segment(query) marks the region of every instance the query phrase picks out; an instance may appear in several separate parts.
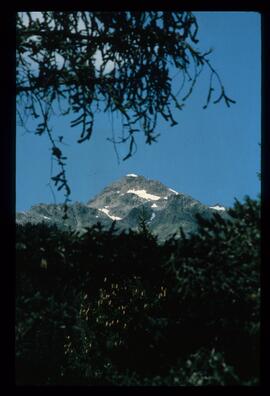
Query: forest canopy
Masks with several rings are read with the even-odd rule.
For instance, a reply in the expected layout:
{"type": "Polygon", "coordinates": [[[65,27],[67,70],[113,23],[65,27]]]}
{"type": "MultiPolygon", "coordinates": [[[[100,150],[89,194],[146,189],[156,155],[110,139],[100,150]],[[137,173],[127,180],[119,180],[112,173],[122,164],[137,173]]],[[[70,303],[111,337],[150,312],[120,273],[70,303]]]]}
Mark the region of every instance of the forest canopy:
{"type": "Polygon", "coordinates": [[[172,238],[159,245],[156,238],[142,226],[139,231],[117,234],[115,229],[105,230],[99,224],[90,228],[83,235],[73,232],[64,232],[46,224],[16,226],[16,380],[18,385],[148,385],[152,386],[259,385],[260,377],[260,202],[247,198],[244,203],[237,202],[229,212],[232,218],[224,220],[217,214],[211,219],[198,218],[199,229],[197,234],[179,239],[172,238]]]}

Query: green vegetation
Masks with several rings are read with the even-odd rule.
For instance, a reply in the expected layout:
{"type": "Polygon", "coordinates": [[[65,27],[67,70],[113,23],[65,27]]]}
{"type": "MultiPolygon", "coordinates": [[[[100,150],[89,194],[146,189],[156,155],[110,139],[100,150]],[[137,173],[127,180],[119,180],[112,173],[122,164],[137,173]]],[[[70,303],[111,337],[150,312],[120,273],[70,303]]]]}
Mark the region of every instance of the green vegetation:
{"type": "Polygon", "coordinates": [[[198,218],[199,232],[187,239],[183,233],[181,240],[171,239],[160,245],[156,239],[145,227],[117,235],[113,226],[108,232],[98,225],[91,228],[82,236],[72,232],[64,232],[44,224],[17,226],[17,264],[16,327],[16,374],[17,384],[138,385],[200,386],[209,385],[259,385],[260,272],[260,203],[247,198],[244,203],[235,202],[234,208],[230,210],[231,220],[223,220],[217,213],[211,221],[198,218]]]}

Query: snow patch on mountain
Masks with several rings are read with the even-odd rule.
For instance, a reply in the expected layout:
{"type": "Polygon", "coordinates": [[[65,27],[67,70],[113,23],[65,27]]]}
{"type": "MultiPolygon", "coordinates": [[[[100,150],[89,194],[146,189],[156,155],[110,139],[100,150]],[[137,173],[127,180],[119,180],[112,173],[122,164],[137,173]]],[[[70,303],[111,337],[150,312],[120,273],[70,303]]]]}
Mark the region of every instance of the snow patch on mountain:
{"type": "Polygon", "coordinates": [[[45,219],[51,220],[51,218],[44,215],[41,216],[45,219]]]}
{"type": "Polygon", "coordinates": [[[155,203],[150,206],[153,208],[157,208],[158,207],[155,203]]]}
{"type": "Polygon", "coordinates": [[[105,208],[100,208],[102,209],[97,209],[100,211],[104,213],[113,220],[122,220],[122,218],[116,216],[110,215],[109,210],[105,208]]]}
{"type": "Polygon", "coordinates": [[[134,174],[128,174],[125,176],[130,177],[138,177],[138,175],[134,174]]]}
{"type": "Polygon", "coordinates": [[[127,193],[131,193],[135,194],[144,199],[149,200],[158,200],[162,197],[159,196],[147,193],[146,190],[137,190],[131,189],[127,191],[127,193]]]}
{"type": "Polygon", "coordinates": [[[226,210],[223,206],[217,205],[213,206],[209,208],[212,209],[220,211],[225,211],[226,210]]]}
{"type": "Polygon", "coordinates": [[[152,221],[156,216],[157,215],[153,212],[151,216],[150,221],[152,221]]]}
{"type": "Polygon", "coordinates": [[[170,191],[177,195],[178,195],[180,194],[176,191],[170,188],[169,189],[170,191]]]}

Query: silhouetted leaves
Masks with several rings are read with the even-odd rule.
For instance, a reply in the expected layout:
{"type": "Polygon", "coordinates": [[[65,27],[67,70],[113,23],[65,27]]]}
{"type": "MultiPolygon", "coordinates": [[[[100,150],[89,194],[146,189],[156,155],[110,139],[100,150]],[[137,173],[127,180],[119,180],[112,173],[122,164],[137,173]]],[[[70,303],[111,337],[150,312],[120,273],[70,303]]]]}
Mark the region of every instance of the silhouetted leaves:
{"type": "Polygon", "coordinates": [[[128,151],[123,160],[130,158],[136,151],[134,132],[140,131],[144,132],[146,144],[151,144],[157,141],[156,127],[160,114],[172,127],[178,124],[173,115],[174,108],[182,110],[184,101],[190,96],[203,67],[207,66],[210,71],[210,87],[205,109],[210,102],[213,88],[212,79],[216,77],[216,88],[222,92],[214,104],[224,100],[227,106],[235,102],[226,95],[220,78],[207,57],[211,51],[202,53],[192,44],[197,44],[198,25],[195,16],[190,12],[149,11],[145,12],[126,11],[122,12],[54,12],[41,12],[42,18],[34,20],[29,12],[17,14],[16,90],[19,116],[22,123],[28,116],[36,118],[41,117],[41,121],[36,128],[36,134],[41,135],[47,132],[52,145],[53,155],[57,158],[60,169],[65,172],[61,154],[56,150],[54,137],[48,125],[52,115],[63,116],[72,113],[74,117],[69,125],[80,128],[80,136],[77,142],[81,143],[91,138],[94,126],[95,114],[98,111],[121,113],[124,132],[123,137],[109,140],[115,145],[128,143],[128,151]],[[169,64],[174,66],[183,78],[183,84],[177,94],[174,93],[173,80],[169,64]],[[187,94],[181,99],[177,98],[183,87],[187,86],[187,94]],[[99,70],[95,60],[96,55],[102,58],[99,70]],[[110,63],[111,71],[105,70],[110,63]]]}
{"type": "Polygon", "coordinates": [[[247,197],[244,204],[237,201],[230,211],[232,217],[226,221],[217,214],[210,219],[198,218],[199,226],[198,233],[187,237],[182,231],[180,239],[171,238],[161,245],[147,228],[147,212],[142,213],[138,232],[133,231],[117,234],[117,223],[113,222],[107,231],[98,223],[83,234],[70,231],[64,232],[45,224],[17,226],[16,261],[16,374],[18,384],[139,385],[199,386],[204,385],[259,385],[260,277],[260,203],[247,197]]]}

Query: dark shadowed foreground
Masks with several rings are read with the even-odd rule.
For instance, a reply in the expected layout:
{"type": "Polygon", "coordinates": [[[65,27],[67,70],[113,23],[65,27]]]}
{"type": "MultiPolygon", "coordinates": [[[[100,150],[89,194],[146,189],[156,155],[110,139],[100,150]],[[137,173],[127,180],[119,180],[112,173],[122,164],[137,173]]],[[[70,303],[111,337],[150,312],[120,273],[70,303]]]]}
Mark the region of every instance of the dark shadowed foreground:
{"type": "Polygon", "coordinates": [[[259,385],[260,274],[260,203],[247,198],[244,204],[236,202],[234,208],[230,210],[231,220],[223,218],[217,214],[210,220],[198,218],[198,232],[189,238],[171,239],[158,245],[156,237],[152,235],[143,219],[139,225],[139,231],[116,233],[113,227],[106,231],[95,225],[82,235],[41,224],[17,225],[17,243],[16,350],[16,374],[17,384],[104,385],[167,385],[171,386],[238,385],[259,385]]]}

